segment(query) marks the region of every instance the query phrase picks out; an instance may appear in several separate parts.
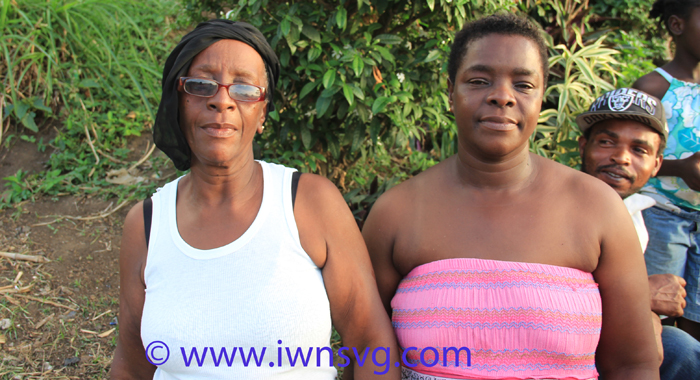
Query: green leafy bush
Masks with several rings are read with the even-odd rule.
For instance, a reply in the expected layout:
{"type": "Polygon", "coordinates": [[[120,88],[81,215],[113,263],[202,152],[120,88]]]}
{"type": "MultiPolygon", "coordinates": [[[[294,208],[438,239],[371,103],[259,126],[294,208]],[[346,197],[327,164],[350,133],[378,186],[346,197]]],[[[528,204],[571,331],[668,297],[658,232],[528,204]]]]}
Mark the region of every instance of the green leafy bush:
{"type": "MultiPolygon", "coordinates": [[[[499,10],[524,13],[543,26],[550,50],[551,77],[537,132],[531,140],[532,151],[575,167],[578,160],[576,141],[579,131],[573,120],[595,97],[617,85],[629,85],[634,79],[652,69],[651,59],[658,61],[667,48],[658,43],[656,24],[645,17],[652,0],[603,1],[589,4],[587,0],[544,0],[519,2],[512,0],[342,0],[337,2],[315,1],[245,0],[233,2],[217,0],[184,0],[184,8],[190,17],[178,17],[179,24],[217,16],[247,21],[259,27],[281,59],[282,73],[276,96],[277,111],[270,114],[264,135],[256,141],[256,156],[330,177],[344,192],[360,220],[380,192],[456,153],[456,128],[448,109],[446,63],[453,36],[465,22],[499,10]]],[[[36,111],[55,116],[61,105],[65,126],[51,146],[56,150],[48,164],[47,184],[32,181],[32,174],[20,173],[16,185],[58,193],[87,187],[91,191],[116,191],[98,182],[111,170],[125,167],[125,136],[140,132],[149,122],[158,99],[161,64],[179,36],[170,17],[183,7],[175,2],[113,0],[108,2],[27,0],[20,4],[5,1],[0,12],[0,25],[4,33],[1,39],[0,79],[7,89],[4,113],[31,130],[36,111]],[[83,123],[112,126],[96,133],[86,132],[83,123]],[[133,110],[140,127],[133,126],[134,120],[117,123],[133,110]],[[81,102],[92,112],[83,112],[81,102]]],[[[27,199],[27,194],[17,189],[18,199],[27,199]]]]}

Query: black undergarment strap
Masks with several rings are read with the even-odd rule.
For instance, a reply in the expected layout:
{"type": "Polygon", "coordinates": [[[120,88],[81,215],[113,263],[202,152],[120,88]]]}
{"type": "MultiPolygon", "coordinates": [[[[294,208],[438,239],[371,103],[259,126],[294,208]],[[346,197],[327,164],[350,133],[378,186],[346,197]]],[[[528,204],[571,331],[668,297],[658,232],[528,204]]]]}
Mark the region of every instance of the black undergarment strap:
{"type": "Polygon", "coordinates": [[[294,209],[294,207],[297,190],[299,179],[301,175],[301,173],[297,171],[293,173],[292,180],[292,190],[291,188],[292,194],[292,205],[294,209]]]}
{"type": "Polygon", "coordinates": [[[152,200],[149,196],[149,198],[145,199],[143,203],[143,210],[144,226],[146,242],[146,246],[148,247],[150,235],[151,228],[152,214],[152,200]]]}

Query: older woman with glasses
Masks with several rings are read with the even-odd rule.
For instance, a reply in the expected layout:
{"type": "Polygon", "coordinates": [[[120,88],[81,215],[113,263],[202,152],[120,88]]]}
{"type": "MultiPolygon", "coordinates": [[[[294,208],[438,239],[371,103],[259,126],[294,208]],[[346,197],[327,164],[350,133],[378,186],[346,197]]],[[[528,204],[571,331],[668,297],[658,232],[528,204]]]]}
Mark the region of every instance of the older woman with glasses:
{"type": "Polygon", "coordinates": [[[349,366],[346,377],[369,378],[376,376],[398,378],[396,344],[391,325],[378,294],[366,248],[352,216],[335,186],[323,177],[307,174],[299,176],[295,170],[253,159],[252,141],[256,133],[261,133],[268,112],[274,109],[272,99],[280,68],[277,58],[261,33],[250,24],[215,19],[201,24],[181,41],[166,62],[163,77],[163,94],[154,129],[155,142],[173,161],[178,169],[192,171],[161,188],[150,200],[135,205],[125,219],[120,257],[120,333],[112,367],[113,379],[334,379],[336,375],[330,341],[332,323],[349,349],[341,352],[341,358],[357,356],[354,368],[349,366]]]}

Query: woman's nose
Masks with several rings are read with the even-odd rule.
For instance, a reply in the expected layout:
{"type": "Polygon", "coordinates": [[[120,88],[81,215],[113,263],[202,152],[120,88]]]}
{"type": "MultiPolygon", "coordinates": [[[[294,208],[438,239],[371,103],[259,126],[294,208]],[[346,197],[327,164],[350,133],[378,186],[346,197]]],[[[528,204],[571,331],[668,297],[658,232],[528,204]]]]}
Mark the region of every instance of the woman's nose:
{"type": "Polygon", "coordinates": [[[208,98],[207,105],[210,109],[217,111],[221,111],[229,109],[233,109],[236,107],[236,103],[234,99],[232,99],[227,88],[221,86],[213,97],[208,98]]]}

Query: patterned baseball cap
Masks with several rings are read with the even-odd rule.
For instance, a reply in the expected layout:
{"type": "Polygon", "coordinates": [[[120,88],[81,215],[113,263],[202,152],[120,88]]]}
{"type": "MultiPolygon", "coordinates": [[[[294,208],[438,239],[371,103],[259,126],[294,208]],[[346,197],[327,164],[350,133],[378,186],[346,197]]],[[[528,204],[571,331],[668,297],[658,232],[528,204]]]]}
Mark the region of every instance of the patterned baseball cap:
{"type": "Polygon", "coordinates": [[[630,88],[620,88],[615,90],[608,92],[599,97],[593,102],[588,111],[581,114],[576,118],[576,122],[582,132],[601,121],[611,119],[621,119],[634,120],[650,127],[659,133],[665,141],[668,136],[668,130],[663,105],[659,99],[651,95],[639,90],[630,88]]]}

